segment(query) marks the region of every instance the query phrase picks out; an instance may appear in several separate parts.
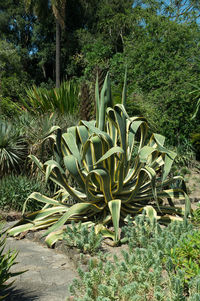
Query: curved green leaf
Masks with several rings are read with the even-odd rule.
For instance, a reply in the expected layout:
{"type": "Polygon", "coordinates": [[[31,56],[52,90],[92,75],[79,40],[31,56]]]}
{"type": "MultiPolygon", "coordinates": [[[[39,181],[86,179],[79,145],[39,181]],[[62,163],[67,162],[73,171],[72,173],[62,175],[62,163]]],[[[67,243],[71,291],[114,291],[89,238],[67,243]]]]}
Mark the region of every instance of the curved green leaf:
{"type": "Polygon", "coordinates": [[[95,214],[96,213],[102,210],[101,208],[93,204],[87,203],[79,203],[81,204],[76,204],[71,207],[58,221],[45,232],[44,236],[46,236],[50,233],[57,230],[58,229],[65,224],[68,220],[70,218],[74,216],[87,216],[87,212],[92,210],[95,214]]]}
{"type": "Polygon", "coordinates": [[[73,177],[78,183],[83,190],[84,192],[85,188],[85,176],[81,171],[78,162],[77,158],[72,155],[69,155],[64,157],[64,163],[66,168],[73,177]]]}
{"type": "Polygon", "coordinates": [[[94,164],[98,164],[103,161],[107,159],[113,155],[115,154],[118,155],[118,153],[124,154],[124,150],[120,147],[113,147],[107,151],[101,158],[102,159],[100,159],[94,164]]]}
{"type": "Polygon", "coordinates": [[[121,200],[119,199],[114,199],[116,200],[112,200],[108,202],[108,206],[110,210],[112,218],[113,224],[115,231],[115,242],[116,242],[120,239],[119,234],[119,224],[120,216],[121,204],[121,200]]]}

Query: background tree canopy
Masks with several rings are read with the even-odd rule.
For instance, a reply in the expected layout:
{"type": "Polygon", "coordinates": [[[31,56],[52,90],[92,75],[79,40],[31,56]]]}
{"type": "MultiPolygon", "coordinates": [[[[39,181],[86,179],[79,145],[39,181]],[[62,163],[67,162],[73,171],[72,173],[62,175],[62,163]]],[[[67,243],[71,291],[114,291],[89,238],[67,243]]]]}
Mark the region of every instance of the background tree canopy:
{"type": "MultiPolygon", "coordinates": [[[[192,93],[194,85],[198,87],[200,83],[199,48],[199,26],[200,6],[199,1],[191,0],[184,1],[130,0],[79,0],[75,1],[67,0],[65,7],[65,25],[61,32],[61,66],[60,70],[61,80],[76,79],[81,82],[86,80],[93,82],[98,68],[104,73],[109,70],[115,88],[113,94],[117,98],[123,82],[125,65],[128,69],[128,110],[130,114],[141,114],[148,118],[152,130],[159,132],[167,137],[169,143],[175,145],[190,139],[191,132],[198,130],[199,120],[191,120],[196,102],[192,93]]],[[[0,97],[10,99],[15,102],[19,101],[20,97],[25,97],[24,88],[33,84],[49,88],[55,86],[56,71],[55,67],[56,37],[55,15],[49,5],[45,18],[40,18],[32,6],[27,12],[24,0],[17,1],[13,0],[4,1],[0,0],[0,97]]]]}

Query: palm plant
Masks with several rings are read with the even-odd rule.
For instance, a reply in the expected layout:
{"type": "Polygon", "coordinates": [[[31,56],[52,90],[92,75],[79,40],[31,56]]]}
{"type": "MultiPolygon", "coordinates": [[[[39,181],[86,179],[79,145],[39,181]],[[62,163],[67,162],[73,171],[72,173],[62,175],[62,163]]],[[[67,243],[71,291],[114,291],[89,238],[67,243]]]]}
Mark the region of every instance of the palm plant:
{"type": "Polygon", "coordinates": [[[53,112],[57,111],[58,113],[63,114],[70,113],[70,114],[74,113],[77,109],[77,101],[78,97],[79,89],[78,85],[74,82],[67,81],[69,82],[63,82],[59,88],[49,90],[45,88],[38,88],[34,86],[30,89],[26,89],[27,96],[27,100],[23,99],[22,100],[24,107],[30,112],[35,113],[38,111],[41,113],[53,112]]]}
{"type": "Polygon", "coordinates": [[[15,132],[14,128],[11,123],[1,120],[0,121],[0,179],[4,174],[9,173],[12,171],[17,171],[21,170],[24,161],[28,154],[27,148],[27,144],[24,138],[16,133],[15,132]]]}
{"type": "Polygon", "coordinates": [[[50,179],[60,186],[60,190],[53,199],[37,193],[31,194],[24,205],[24,211],[28,200],[32,199],[46,204],[42,210],[25,216],[15,227],[9,230],[10,235],[16,235],[23,231],[49,227],[46,232],[46,241],[50,246],[63,235],[62,225],[70,221],[80,221],[95,225],[96,232],[101,232],[104,236],[111,237],[116,243],[120,240],[119,231],[119,222],[124,220],[128,214],[135,215],[140,214],[145,207],[151,205],[157,211],[157,219],[165,223],[171,219],[180,219],[183,214],[181,209],[174,206],[173,199],[186,199],[185,216],[190,213],[190,202],[187,196],[183,179],[179,176],[167,178],[176,154],[164,147],[165,138],[158,134],[153,134],[145,146],[147,131],[147,121],[142,117],[129,117],[125,110],[126,102],[126,78],[122,95],[122,103],[112,106],[111,86],[109,78],[107,74],[100,96],[99,94],[98,79],[96,86],[96,120],[90,121],[80,121],[78,126],[70,127],[65,134],[59,128],[56,135],[48,137],[53,140],[54,154],[54,159],[42,163],[34,156],[30,156],[45,175],[46,179],[50,179]],[[70,186],[67,179],[68,172],[78,184],[74,187],[70,186]],[[69,195],[74,199],[75,204],[68,204],[69,195]],[[109,224],[113,224],[114,232],[108,228],[109,224]],[[182,187],[176,185],[182,182],[182,187]]]}

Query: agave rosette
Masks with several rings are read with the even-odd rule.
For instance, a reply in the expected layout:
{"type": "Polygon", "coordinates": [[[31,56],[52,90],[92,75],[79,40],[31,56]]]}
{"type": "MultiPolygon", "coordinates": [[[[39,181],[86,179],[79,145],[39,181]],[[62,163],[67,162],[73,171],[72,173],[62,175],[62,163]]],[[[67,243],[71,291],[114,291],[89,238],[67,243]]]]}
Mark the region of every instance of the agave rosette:
{"type": "Polygon", "coordinates": [[[122,95],[122,103],[113,106],[109,78],[107,74],[101,93],[99,97],[98,78],[96,86],[96,121],[80,121],[79,125],[68,128],[67,132],[63,134],[59,128],[56,134],[49,137],[54,140],[54,159],[48,161],[43,164],[35,157],[31,155],[32,159],[45,174],[46,180],[50,179],[59,185],[61,189],[55,198],[49,198],[38,193],[31,194],[28,199],[33,199],[45,203],[44,209],[28,215],[13,228],[9,230],[11,235],[16,235],[25,230],[49,227],[45,233],[47,244],[52,245],[58,238],[62,238],[62,226],[71,220],[87,222],[91,221],[96,224],[96,231],[101,231],[104,235],[112,238],[115,242],[119,241],[119,222],[129,214],[134,215],[141,213],[144,207],[151,205],[156,210],[158,219],[166,220],[177,218],[182,215],[182,210],[174,206],[174,199],[186,199],[185,216],[190,213],[190,203],[183,185],[177,187],[173,184],[184,182],[180,176],[168,178],[169,173],[176,154],[164,147],[164,137],[158,134],[154,134],[145,145],[148,127],[146,119],[142,117],[129,117],[125,109],[126,99],[126,78],[122,95]],[[72,176],[77,184],[75,188],[68,184],[68,173],[72,176]],[[70,205],[67,200],[69,195],[75,200],[75,204],[70,205]],[[114,231],[110,231],[106,225],[112,223],[114,231]]]}

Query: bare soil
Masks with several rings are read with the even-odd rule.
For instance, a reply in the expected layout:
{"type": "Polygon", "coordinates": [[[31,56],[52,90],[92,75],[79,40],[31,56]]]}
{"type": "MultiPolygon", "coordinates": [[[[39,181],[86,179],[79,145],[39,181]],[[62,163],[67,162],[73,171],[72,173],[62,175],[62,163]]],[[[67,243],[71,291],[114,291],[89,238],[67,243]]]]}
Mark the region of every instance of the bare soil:
{"type": "Polygon", "coordinates": [[[190,170],[188,171],[190,172],[185,175],[185,179],[186,185],[190,199],[193,204],[196,203],[200,202],[200,170],[197,168],[188,169],[190,170]]]}

